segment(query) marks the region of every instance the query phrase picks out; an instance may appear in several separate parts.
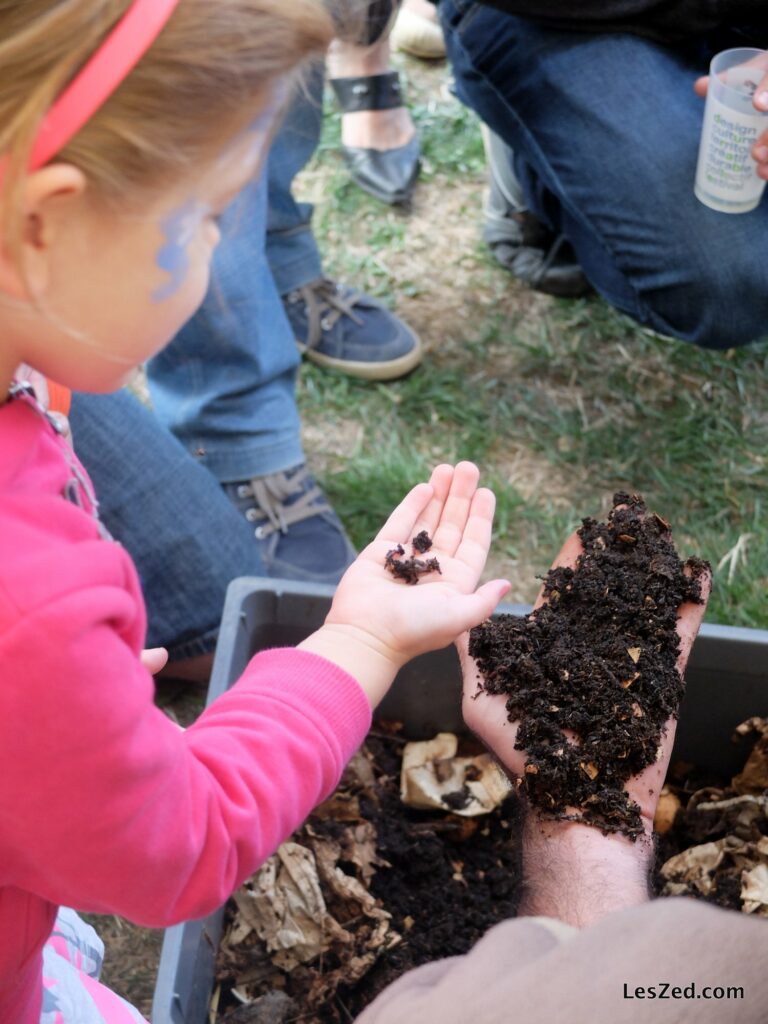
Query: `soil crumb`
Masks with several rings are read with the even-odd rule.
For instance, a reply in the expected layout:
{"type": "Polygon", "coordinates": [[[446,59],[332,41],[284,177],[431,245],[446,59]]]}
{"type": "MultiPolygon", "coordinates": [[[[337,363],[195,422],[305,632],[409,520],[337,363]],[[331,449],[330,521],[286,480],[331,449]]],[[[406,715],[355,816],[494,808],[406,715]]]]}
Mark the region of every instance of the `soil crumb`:
{"type": "Polygon", "coordinates": [[[433,543],[426,530],[422,530],[417,536],[413,538],[412,543],[414,550],[419,553],[422,554],[431,549],[433,543]]]}
{"type": "Polygon", "coordinates": [[[441,573],[440,565],[437,558],[420,559],[415,555],[425,553],[431,549],[433,542],[425,529],[412,539],[412,556],[405,558],[405,549],[400,544],[386,553],[384,565],[387,570],[396,578],[404,579],[405,583],[413,585],[417,584],[420,576],[434,572],[441,573]]]}
{"type": "Polygon", "coordinates": [[[471,630],[469,650],[480,670],[479,693],[506,695],[509,719],[520,723],[515,747],[528,753],[520,789],[545,816],[566,820],[579,820],[609,832],[620,832],[635,840],[643,831],[640,810],[624,789],[624,783],[655,761],[666,720],[677,715],[685,689],[676,665],[680,646],[676,627],[678,608],[685,602],[701,603],[701,579],[709,564],[693,557],[683,564],[673,546],[668,522],[647,509],[640,496],[617,492],[606,523],[585,517],[578,533],[584,549],[575,566],[551,568],[542,582],[546,603],[526,617],[504,616],[471,630]]]}

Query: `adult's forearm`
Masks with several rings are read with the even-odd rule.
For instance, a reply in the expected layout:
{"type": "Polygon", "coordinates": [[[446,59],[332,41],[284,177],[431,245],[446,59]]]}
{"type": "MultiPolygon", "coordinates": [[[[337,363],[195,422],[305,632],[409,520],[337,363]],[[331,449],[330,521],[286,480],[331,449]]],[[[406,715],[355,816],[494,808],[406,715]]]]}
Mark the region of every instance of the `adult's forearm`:
{"type": "Polygon", "coordinates": [[[523,828],[523,895],[519,910],[520,915],[553,917],[576,927],[586,927],[615,911],[645,903],[650,899],[650,874],[653,862],[653,843],[646,836],[633,843],[619,835],[605,836],[596,829],[578,823],[547,821],[530,812],[523,828]]]}

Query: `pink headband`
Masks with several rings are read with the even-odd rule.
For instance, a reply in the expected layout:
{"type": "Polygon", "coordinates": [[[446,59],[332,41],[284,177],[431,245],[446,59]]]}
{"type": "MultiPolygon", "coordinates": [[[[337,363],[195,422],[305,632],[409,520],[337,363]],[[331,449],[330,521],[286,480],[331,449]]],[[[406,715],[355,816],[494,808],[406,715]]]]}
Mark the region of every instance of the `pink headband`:
{"type": "Polygon", "coordinates": [[[72,139],[120,85],[155,41],[177,6],[180,0],[134,0],[133,4],[101,47],[55,102],[43,121],[33,148],[29,168],[34,170],[44,165],[72,139]]]}

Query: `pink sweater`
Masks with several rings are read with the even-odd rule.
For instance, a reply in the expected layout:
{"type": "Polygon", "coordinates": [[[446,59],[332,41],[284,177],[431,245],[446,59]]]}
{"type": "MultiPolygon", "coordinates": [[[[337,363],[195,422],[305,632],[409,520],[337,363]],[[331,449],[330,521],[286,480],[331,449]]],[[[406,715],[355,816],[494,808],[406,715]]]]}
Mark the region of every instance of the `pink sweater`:
{"type": "Polygon", "coordinates": [[[121,545],[101,539],[92,514],[62,495],[74,473],[58,436],[25,398],[0,406],[0,907],[0,1024],[38,1024],[41,1004],[41,951],[60,903],[84,911],[117,913],[145,926],[161,927],[207,914],[221,904],[335,786],[344,766],[371,724],[369,703],[354,678],[320,657],[293,650],[274,650],[256,655],[237,684],[183,733],[153,704],[153,680],[137,659],[145,637],[145,611],[134,566],[121,545]]]}

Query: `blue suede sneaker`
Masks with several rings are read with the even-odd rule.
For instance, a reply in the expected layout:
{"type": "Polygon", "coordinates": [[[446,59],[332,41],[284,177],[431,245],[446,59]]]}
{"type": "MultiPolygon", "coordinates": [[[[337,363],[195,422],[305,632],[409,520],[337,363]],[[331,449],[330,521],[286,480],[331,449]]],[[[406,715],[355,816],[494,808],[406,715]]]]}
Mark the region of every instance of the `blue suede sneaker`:
{"type": "Polygon", "coordinates": [[[239,482],[223,484],[224,491],[233,503],[255,527],[255,534],[267,575],[278,578],[335,584],[357,555],[340,521],[304,464],[288,470],[239,482]]]}
{"type": "Polygon", "coordinates": [[[422,342],[406,324],[375,299],[357,290],[325,278],[319,278],[283,296],[283,304],[299,348],[311,362],[325,368],[332,368],[361,379],[380,381],[394,380],[409,373],[423,360],[422,342]]]}

